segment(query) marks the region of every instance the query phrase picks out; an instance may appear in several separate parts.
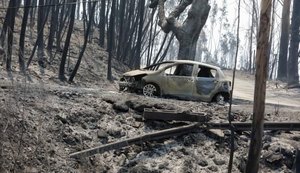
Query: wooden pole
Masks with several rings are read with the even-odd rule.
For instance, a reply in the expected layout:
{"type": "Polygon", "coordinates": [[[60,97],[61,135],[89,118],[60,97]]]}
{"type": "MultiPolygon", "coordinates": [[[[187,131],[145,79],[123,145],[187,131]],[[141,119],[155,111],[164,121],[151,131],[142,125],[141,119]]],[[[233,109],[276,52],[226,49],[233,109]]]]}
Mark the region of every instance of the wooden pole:
{"type": "Polygon", "coordinates": [[[134,137],[111,143],[99,146],[81,151],[73,153],[69,155],[72,158],[88,157],[93,155],[114,149],[119,149],[123,147],[132,145],[133,144],[140,144],[144,142],[157,140],[160,139],[165,139],[163,138],[178,136],[190,133],[194,131],[199,128],[199,123],[195,123],[189,125],[177,127],[165,130],[157,131],[159,132],[154,132],[136,137],[134,137]]]}
{"type": "Polygon", "coordinates": [[[270,27],[270,19],[272,3],[272,0],[262,0],[261,3],[260,24],[259,29],[259,37],[257,45],[256,63],[255,84],[254,98],[253,115],[251,141],[248,155],[248,159],[246,167],[246,173],[256,173],[258,172],[260,156],[261,152],[264,121],[265,101],[266,89],[266,85],[268,65],[268,54],[270,27]]]}

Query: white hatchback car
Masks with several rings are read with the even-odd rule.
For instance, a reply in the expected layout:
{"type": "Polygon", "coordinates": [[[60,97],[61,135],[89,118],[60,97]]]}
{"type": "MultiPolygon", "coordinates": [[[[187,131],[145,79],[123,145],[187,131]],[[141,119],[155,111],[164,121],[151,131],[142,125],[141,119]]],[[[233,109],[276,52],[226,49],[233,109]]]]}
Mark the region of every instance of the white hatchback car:
{"type": "Polygon", "coordinates": [[[228,101],[230,98],[231,82],[225,78],[224,74],[220,68],[215,66],[194,61],[184,60],[174,60],[170,61],[167,61],[149,66],[142,69],[131,71],[124,73],[119,83],[120,90],[127,90],[137,92],[142,92],[146,96],[171,96],[184,99],[205,101],[209,102],[214,101],[218,102],[223,101],[228,101]]]}

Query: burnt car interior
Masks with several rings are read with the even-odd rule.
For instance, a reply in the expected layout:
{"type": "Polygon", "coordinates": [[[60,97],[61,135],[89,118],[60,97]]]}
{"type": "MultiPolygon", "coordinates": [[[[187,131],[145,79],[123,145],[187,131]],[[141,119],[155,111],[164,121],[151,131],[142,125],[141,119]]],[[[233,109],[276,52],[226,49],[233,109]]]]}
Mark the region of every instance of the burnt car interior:
{"type": "Polygon", "coordinates": [[[174,73],[175,76],[192,76],[193,69],[193,65],[189,64],[179,64],[176,69],[174,73]]]}
{"type": "MultiPolygon", "coordinates": [[[[197,76],[198,77],[213,78],[216,76],[214,75],[213,75],[212,71],[215,69],[207,68],[209,67],[199,66],[199,70],[200,69],[197,76]]],[[[215,70],[214,72],[215,75],[215,70]]]]}

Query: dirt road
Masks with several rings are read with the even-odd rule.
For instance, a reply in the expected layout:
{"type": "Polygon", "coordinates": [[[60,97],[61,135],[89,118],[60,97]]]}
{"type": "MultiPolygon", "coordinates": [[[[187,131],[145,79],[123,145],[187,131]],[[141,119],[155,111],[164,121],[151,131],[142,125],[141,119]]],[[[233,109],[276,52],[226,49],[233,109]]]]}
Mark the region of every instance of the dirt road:
{"type": "MultiPolygon", "coordinates": [[[[268,81],[267,83],[266,98],[266,104],[273,105],[277,105],[290,107],[294,109],[300,110],[300,89],[286,89],[284,88],[284,84],[273,82],[275,81],[268,81]]],[[[253,75],[246,74],[244,73],[238,72],[235,79],[235,83],[233,95],[233,99],[236,99],[248,101],[252,102],[254,98],[254,85],[255,81],[253,75]]],[[[226,75],[228,79],[232,80],[232,72],[230,71],[225,71],[226,75]]]]}

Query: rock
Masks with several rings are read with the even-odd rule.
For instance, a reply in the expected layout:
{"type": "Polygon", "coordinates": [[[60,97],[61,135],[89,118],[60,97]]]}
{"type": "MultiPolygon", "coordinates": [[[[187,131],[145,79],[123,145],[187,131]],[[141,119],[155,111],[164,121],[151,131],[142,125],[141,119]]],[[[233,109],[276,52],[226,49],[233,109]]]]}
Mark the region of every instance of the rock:
{"type": "Polygon", "coordinates": [[[269,135],[264,135],[263,140],[264,143],[272,142],[272,137],[269,135]]]}
{"type": "Polygon", "coordinates": [[[109,96],[102,98],[102,100],[108,103],[112,104],[116,102],[117,102],[117,98],[115,98],[112,96],[109,96]]]}
{"type": "Polygon", "coordinates": [[[239,139],[245,142],[248,142],[249,139],[248,138],[246,135],[242,135],[238,137],[241,138],[239,139]]]}
{"type": "Polygon", "coordinates": [[[262,148],[265,150],[267,150],[263,155],[264,160],[269,164],[269,166],[277,168],[277,167],[281,167],[283,164],[287,166],[290,170],[293,166],[293,161],[295,157],[295,148],[289,144],[279,141],[271,143],[262,148]]]}
{"type": "Polygon", "coordinates": [[[274,166],[278,166],[282,164],[283,156],[282,154],[278,153],[276,153],[268,152],[264,157],[267,162],[273,164],[274,166]]]}
{"type": "Polygon", "coordinates": [[[122,132],[121,134],[121,129],[108,129],[107,132],[109,135],[115,137],[115,138],[120,137],[124,134],[122,132]]]}
{"type": "Polygon", "coordinates": [[[217,172],[218,171],[218,167],[214,165],[210,166],[209,165],[208,169],[214,172],[217,172]]]}
{"type": "Polygon", "coordinates": [[[206,161],[204,157],[202,157],[198,158],[198,162],[197,160],[198,165],[199,165],[203,167],[208,166],[208,162],[206,161]]]}
{"type": "Polygon", "coordinates": [[[82,122],[81,127],[86,130],[88,129],[88,124],[86,122],[82,122]]]}
{"type": "Polygon", "coordinates": [[[107,131],[106,133],[103,129],[99,129],[97,132],[97,137],[100,138],[108,138],[108,136],[107,131]]]}
{"type": "Polygon", "coordinates": [[[212,138],[218,140],[223,140],[224,138],[224,134],[222,130],[216,129],[211,129],[207,131],[207,135],[212,138]]]}
{"type": "Polygon", "coordinates": [[[140,164],[138,165],[137,165],[133,167],[128,169],[128,172],[133,173],[156,173],[160,172],[156,170],[151,170],[146,167],[146,166],[140,164]]]}
{"type": "Polygon", "coordinates": [[[224,165],[226,163],[225,160],[224,160],[220,158],[214,158],[213,161],[216,165],[224,165]]]}
{"type": "Polygon", "coordinates": [[[68,123],[67,122],[67,119],[65,115],[63,114],[59,114],[58,116],[57,114],[55,118],[58,120],[59,120],[64,124],[68,123]]]}
{"type": "Polygon", "coordinates": [[[76,135],[80,136],[80,138],[84,141],[88,140],[86,141],[92,141],[92,139],[88,134],[84,133],[80,133],[76,135]]]}
{"type": "Polygon", "coordinates": [[[69,145],[75,146],[76,145],[80,143],[78,142],[80,142],[78,138],[71,136],[65,136],[67,137],[63,138],[63,141],[69,145]]]}
{"type": "Polygon", "coordinates": [[[135,120],[138,121],[142,121],[143,119],[142,115],[136,114],[134,114],[132,115],[135,120]]]}
{"type": "Polygon", "coordinates": [[[125,154],[121,154],[119,158],[119,165],[124,165],[126,163],[127,157],[126,158],[125,154]]]}
{"type": "Polygon", "coordinates": [[[292,137],[292,139],[296,141],[300,141],[300,136],[296,136],[292,137]]]}
{"type": "Polygon", "coordinates": [[[186,156],[182,159],[184,159],[183,161],[183,165],[182,163],[181,168],[179,172],[192,173],[196,172],[196,160],[194,156],[191,156],[194,154],[186,156]]]}
{"type": "Polygon", "coordinates": [[[118,101],[113,104],[113,109],[114,109],[121,112],[128,112],[129,111],[129,107],[127,106],[125,102],[121,101],[118,101]]]}
{"type": "Polygon", "coordinates": [[[190,146],[194,141],[192,137],[188,135],[186,136],[184,136],[183,140],[183,144],[186,146],[190,146]]]}
{"type": "Polygon", "coordinates": [[[166,167],[170,164],[166,162],[163,163],[158,165],[158,168],[162,170],[168,168],[166,167]]]}

